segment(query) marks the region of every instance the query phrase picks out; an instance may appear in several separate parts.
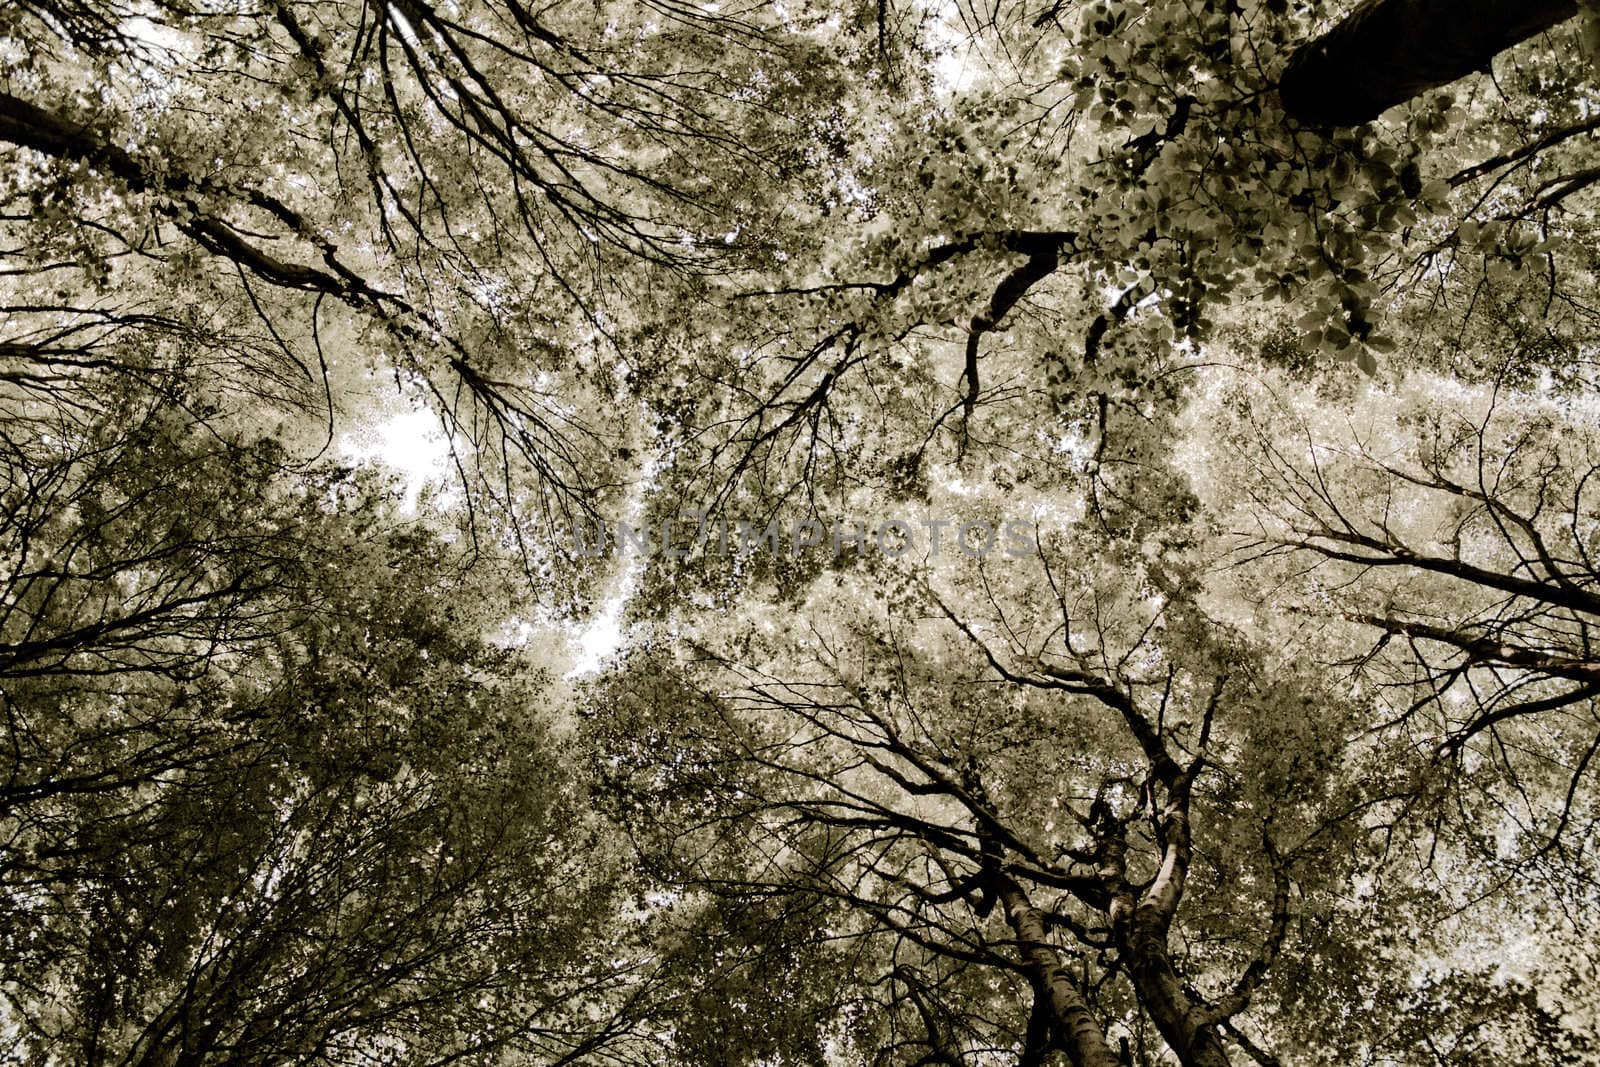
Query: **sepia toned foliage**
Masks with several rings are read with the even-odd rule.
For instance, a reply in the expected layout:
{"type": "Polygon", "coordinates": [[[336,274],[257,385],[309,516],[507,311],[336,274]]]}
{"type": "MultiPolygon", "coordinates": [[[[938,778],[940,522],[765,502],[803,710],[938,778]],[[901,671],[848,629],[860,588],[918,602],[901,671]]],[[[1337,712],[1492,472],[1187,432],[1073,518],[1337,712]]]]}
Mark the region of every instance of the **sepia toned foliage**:
{"type": "Polygon", "coordinates": [[[1594,18],[1574,5],[1279,2],[812,3],[28,0],[0,11],[0,1028],[15,1063],[1161,1065],[1600,1063],[1596,957],[1597,524],[1594,18]],[[439,424],[441,463],[408,487],[357,458],[417,409],[439,424]]]}

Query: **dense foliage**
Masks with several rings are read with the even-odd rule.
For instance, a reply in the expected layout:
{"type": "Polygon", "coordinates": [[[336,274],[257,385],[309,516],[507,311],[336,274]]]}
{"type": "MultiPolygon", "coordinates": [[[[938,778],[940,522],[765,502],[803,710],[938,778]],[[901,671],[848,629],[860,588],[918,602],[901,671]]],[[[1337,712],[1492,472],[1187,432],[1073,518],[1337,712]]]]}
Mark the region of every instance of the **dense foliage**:
{"type": "Polygon", "coordinates": [[[962,3],[429,0],[23,0],[0,13],[0,1060],[32,1064],[368,1063],[1041,1065],[1600,1062],[1596,758],[1600,751],[1600,427],[1597,22],[1561,4],[1468,3],[1449,26],[1426,0],[962,3]],[[431,484],[408,491],[349,444],[410,405],[436,419],[449,456],[431,484]],[[1328,93],[1346,75],[1367,122],[1345,127],[1328,93]]]}

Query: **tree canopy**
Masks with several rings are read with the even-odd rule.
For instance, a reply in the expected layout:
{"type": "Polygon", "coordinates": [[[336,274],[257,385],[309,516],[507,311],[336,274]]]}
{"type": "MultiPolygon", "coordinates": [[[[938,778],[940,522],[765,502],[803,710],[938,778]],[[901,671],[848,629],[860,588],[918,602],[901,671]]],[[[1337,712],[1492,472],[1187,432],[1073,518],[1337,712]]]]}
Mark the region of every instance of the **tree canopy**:
{"type": "Polygon", "coordinates": [[[1094,1065],[1600,1063],[1596,758],[1600,751],[1600,386],[1598,26],[1590,5],[1406,0],[1041,0],[1019,3],[420,0],[24,0],[0,10],[0,1014],[7,1062],[169,1065],[208,1063],[1094,1065]],[[440,462],[416,485],[358,443],[418,422],[431,421],[440,462]]]}

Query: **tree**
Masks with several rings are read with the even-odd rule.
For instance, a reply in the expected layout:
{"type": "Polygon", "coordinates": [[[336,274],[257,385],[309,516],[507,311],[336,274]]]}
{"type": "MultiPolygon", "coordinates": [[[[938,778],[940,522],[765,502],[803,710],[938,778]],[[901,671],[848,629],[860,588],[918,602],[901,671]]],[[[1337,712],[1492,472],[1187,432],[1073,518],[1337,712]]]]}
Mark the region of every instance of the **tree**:
{"type": "Polygon", "coordinates": [[[1284,420],[1277,431],[1267,431],[1255,403],[1241,397],[1232,434],[1253,474],[1240,480],[1254,499],[1250,531],[1240,530],[1239,551],[1268,563],[1250,594],[1297,618],[1320,618],[1348,629],[1340,670],[1362,680],[1383,712],[1372,728],[1396,760],[1404,754],[1438,782],[1439,798],[1455,809],[1431,817],[1463,820],[1477,863],[1507,884],[1539,883],[1558,899],[1593,883],[1594,873],[1577,842],[1591,832],[1594,816],[1589,776],[1599,742],[1593,692],[1588,683],[1592,572],[1588,566],[1591,464],[1583,443],[1588,431],[1548,399],[1489,384],[1473,391],[1470,405],[1430,400],[1425,379],[1412,382],[1345,432],[1284,420]],[[1274,594],[1263,592],[1275,573],[1285,579],[1274,594]],[[1503,821],[1503,830],[1488,836],[1484,827],[1503,821]],[[1309,452],[1313,464],[1288,459],[1309,452]]]}
{"type": "MultiPolygon", "coordinates": [[[[594,696],[589,725],[609,806],[677,902],[668,929],[713,930],[725,911],[786,909],[764,952],[744,952],[707,980],[705,996],[743,1006],[802,1049],[826,1034],[861,1062],[965,1064],[993,1056],[1035,1062],[1152,1062],[1162,1045],[1182,1063],[1331,1061],[1369,1055],[1379,1062],[1432,1062],[1430,1047],[1479,1063],[1545,1044],[1592,1056],[1595,1034],[1562,1016],[1559,989],[1589,964],[1577,943],[1592,926],[1592,868],[1579,844],[1592,824],[1592,703],[1553,675],[1507,676],[1491,658],[1547,650],[1555,619],[1510,605],[1491,618],[1470,597],[1461,601],[1462,641],[1445,640],[1442,657],[1371,644],[1372,618],[1342,606],[1380,595],[1403,629],[1392,581],[1373,587],[1306,565],[1307,535],[1271,539],[1289,577],[1265,565],[1250,542],[1221,536],[1234,515],[1265,516],[1265,490],[1225,464],[1213,464],[1186,513],[1160,493],[1103,507],[1041,539],[1036,557],[955,564],[920,551],[896,563],[864,550],[811,574],[748,562],[733,589],[663,621],[594,696]],[[1461,939],[1523,936],[1541,945],[1537,970],[1506,985],[1460,950],[1461,939]],[[771,983],[772,955],[835,971],[822,995],[771,983]],[[1460,647],[1486,627],[1518,642],[1475,664],[1460,647]],[[1299,573],[1321,576],[1302,607],[1284,596],[1299,573]],[[1330,587],[1347,626],[1305,620],[1326,612],[1330,587]],[[1483,705],[1446,695],[1454,678],[1483,705]],[[1497,722],[1494,707],[1530,704],[1497,722]],[[1551,907],[1525,905],[1534,885],[1551,907]]],[[[1326,461],[1301,478],[1264,462],[1271,484],[1337,493],[1320,514],[1342,523],[1368,508],[1412,554],[1394,565],[1427,572],[1429,565],[1396,520],[1428,521],[1394,494],[1432,488],[1381,470],[1367,481],[1326,461]]],[[[1281,422],[1232,424],[1227,392],[1210,400],[1220,452],[1250,464],[1257,453],[1233,432],[1294,432],[1281,422]]],[[[1406,587],[1433,628],[1458,599],[1416,582],[1406,587]]],[[[1350,411],[1336,392],[1319,401],[1333,426],[1350,411]]],[[[1284,512],[1303,524],[1315,498],[1287,497],[1284,512]]],[[[738,1062],[737,1044],[683,1058],[738,1062]]],[[[1516,467],[1559,479],[1527,450],[1516,467]]],[[[1367,399],[1371,422],[1406,425],[1367,399]]],[[[1478,511],[1476,528],[1493,535],[1493,515],[1478,511]]],[[[1060,485],[1028,491],[1061,500],[1060,485]]]]}
{"type": "Polygon", "coordinates": [[[397,520],[393,493],[372,478],[343,470],[292,471],[272,440],[240,440],[133,393],[120,421],[98,420],[45,455],[49,434],[8,453],[4,541],[8,570],[0,619],[0,825],[4,833],[0,864],[0,987],[19,1062],[269,1062],[369,1055],[376,1046],[410,1062],[536,1054],[553,1061],[633,1037],[629,1002],[614,990],[617,969],[581,948],[595,925],[622,951],[630,935],[610,899],[605,869],[556,760],[539,681],[515,654],[485,641],[488,622],[465,611],[458,555],[430,531],[397,520]]]}
{"type": "Polygon", "coordinates": [[[1499,721],[1585,702],[1592,696],[1586,634],[1596,607],[1586,518],[1594,508],[1588,497],[1594,474],[1584,428],[1571,425],[1548,407],[1488,391],[1478,413],[1418,404],[1418,411],[1391,414],[1397,423],[1416,425],[1416,440],[1399,445],[1358,439],[1342,446],[1312,438],[1319,460],[1315,473],[1289,461],[1279,441],[1260,436],[1255,443],[1265,507],[1254,512],[1262,534],[1241,550],[1319,557],[1330,564],[1317,582],[1340,587],[1341,616],[1379,631],[1382,644],[1406,645],[1428,669],[1407,679],[1404,687],[1426,686],[1429,704],[1439,707],[1446,691],[1474,692],[1469,720],[1443,734],[1444,749],[1453,752],[1499,721]],[[1348,570],[1355,582],[1342,582],[1334,571],[1348,570]],[[1414,453],[1414,462],[1401,465],[1405,451],[1414,453]]]}
{"type": "Polygon", "coordinates": [[[4,990],[35,1059],[944,1063],[1496,1062],[1595,1055],[1595,1029],[1572,993],[1593,961],[1593,794],[1588,459],[1562,440],[1595,389],[1593,78],[1565,28],[1512,46],[1491,80],[1423,94],[1353,130],[1297,124],[1281,74],[1340,11],[1324,4],[1057,3],[936,13],[893,3],[754,6],[356,3],[140,7],[43,1],[1,14],[0,422],[7,478],[0,530],[0,686],[5,702],[4,990]],[[369,408],[375,376],[426,399],[452,436],[459,488],[403,519],[378,478],[327,466],[326,452],[369,408]],[[518,654],[547,658],[601,598],[626,630],[627,652],[577,698],[518,654]],[[567,522],[601,517],[647,524],[656,554],[619,563],[572,552],[567,522]],[[1030,524],[980,560],[956,535],[1030,524]],[[886,517],[946,522],[942,553],[921,525],[884,536],[886,517]],[[868,531],[846,552],[826,539],[859,521],[868,531]],[[715,530],[768,547],[718,552],[715,530]]]}
{"type": "Polygon", "coordinates": [[[1287,113],[1294,119],[1311,125],[1354,126],[1373,120],[1389,108],[1488,67],[1497,54],[1578,14],[1575,0],[1546,0],[1528,5],[1495,0],[1468,4],[1431,3],[1426,0],[1369,0],[1355,8],[1333,28],[1294,53],[1279,85],[1287,113]]]}
{"type": "MultiPolygon", "coordinates": [[[[7,58],[0,130],[18,165],[5,191],[10,242],[32,256],[11,284],[60,290],[58,303],[42,307],[31,293],[8,304],[8,319],[21,336],[46,336],[70,315],[80,336],[109,316],[126,336],[160,332],[194,302],[252,327],[252,349],[231,347],[259,376],[342,392],[363,360],[422,387],[449,432],[476,504],[550,521],[590,512],[615,483],[616,451],[628,444],[627,424],[592,418],[614,392],[618,334],[632,325],[619,302],[656,274],[693,276],[725,270],[753,253],[724,236],[764,228],[743,173],[785,182],[792,123],[777,101],[817,91],[816,54],[792,27],[668,4],[603,14],[480,5],[448,13],[421,4],[270,5],[225,11],[157,3],[133,20],[113,6],[44,3],[8,11],[2,28],[24,47],[7,58]],[[91,100],[74,91],[88,77],[119,88],[91,100]],[[524,461],[533,480],[496,475],[524,461]],[[111,299],[68,299],[72,291],[111,299]]],[[[57,359],[19,338],[9,359],[57,359]]],[[[493,520],[496,530],[518,536],[523,524],[493,520]]]]}
{"type": "Polygon", "coordinates": [[[973,89],[945,95],[938,86],[907,87],[904,101],[872,101],[868,115],[899,115],[894,137],[865,133],[848,184],[800,207],[777,268],[701,295],[691,330],[663,324],[641,340],[660,353],[654,373],[638,373],[667,450],[692,450],[701,481],[685,492],[687,507],[803,492],[818,499],[824,485],[926,481],[927,465],[968,460],[975,434],[996,441],[1044,400],[1064,423],[1096,429],[1121,406],[1181,397],[1186,355],[1241,319],[1294,321],[1303,346],[1376,373],[1427,310],[1448,308],[1467,333],[1541,319],[1554,344],[1568,345],[1592,329],[1586,300],[1593,161],[1575,38],[1558,34],[1527,41],[1509,54],[1500,83],[1419,97],[1388,120],[1355,130],[1302,129],[1285,116],[1275,75],[1323,9],[1104,4],[979,22],[971,34],[973,89]]]}

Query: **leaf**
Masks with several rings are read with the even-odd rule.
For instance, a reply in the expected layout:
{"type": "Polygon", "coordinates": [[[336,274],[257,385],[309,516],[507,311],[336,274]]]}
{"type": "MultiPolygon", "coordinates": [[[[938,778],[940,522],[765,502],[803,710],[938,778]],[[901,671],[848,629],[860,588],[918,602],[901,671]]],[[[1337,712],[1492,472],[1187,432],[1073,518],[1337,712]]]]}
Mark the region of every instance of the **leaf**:
{"type": "Polygon", "coordinates": [[[1450,183],[1442,179],[1433,179],[1423,185],[1420,199],[1432,205],[1445,205],[1451,191],[1450,183]]]}

